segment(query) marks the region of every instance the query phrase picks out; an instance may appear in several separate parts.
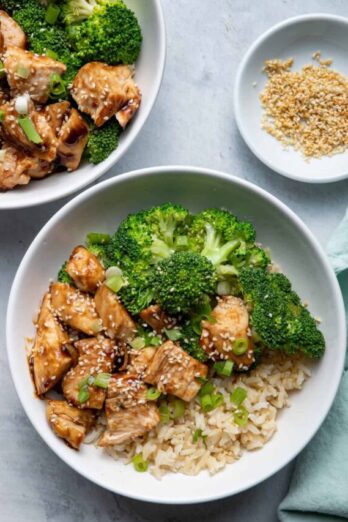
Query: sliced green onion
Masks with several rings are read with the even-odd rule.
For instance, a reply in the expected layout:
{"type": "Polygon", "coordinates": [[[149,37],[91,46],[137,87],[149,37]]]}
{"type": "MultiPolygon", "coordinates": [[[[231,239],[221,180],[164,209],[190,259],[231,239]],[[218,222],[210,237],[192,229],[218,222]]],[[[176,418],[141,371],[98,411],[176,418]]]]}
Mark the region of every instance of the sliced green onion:
{"type": "Polygon", "coordinates": [[[214,363],[213,367],[216,372],[218,375],[227,377],[231,376],[233,370],[233,366],[234,366],[233,362],[229,360],[225,360],[227,361],[221,361],[214,363]]]}
{"type": "Polygon", "coordinates": [[[199,382],[199,383],[203,385],[207,383],[208,382],[207,378],[201,377],[202,376],[198,376],[194,378],[199,382]]]}
{"type": "Polygon", "coordinates": [[[158,346],[161,344],[162,344],[162,338],[159,336],[148,336],[147,339],[148,344],[151,346],[157,347],[158,346]]]}
{"type": "Polygon", "coordinates": [[[111,374],[109,373],[102,373],[104,372],[100,373],[95,376],[93,385],[100,388],[107,389],[108,387],[111,376],[111,374]]]}
{"type": "Polygon", "coordinates": [[[232,348],[232,352],[236,355],[242,355],[248,350],[249,342],[247,338],[243,337],[236,339],[233,343],[232,348]]]}
{"type": "Polygon", "coordinates": [[[140,350],[142,349],[146,346],[145,339],[142,337],[136,337],[130,342],[130,346],[134,349],[136,350],[140,350]]]}
{"type": "Polygon", "coordinates": [[[58,55],[55,51],[48,49],[45,50],[45,55],[52,59],[56,60],[58,59],[58,55]]]}
{"type": "Polygon", "coordinates": [[[35,144],[41,144],[43,140],[42,140],[29,116],[24,116],[26,117],[22,117],[18,118],[18,122],[21,128],[28,139],[30,141],[34,143],[35,144]]]}
{"type": "Polygon", "coordinates": [[[18,64],[17,67],[16,72],[17,76],[18,76],[23,79],[27,79],[29,77],[30,73],[30,72],[29,68],[21,64],[18,64]]]}
{"type": "Polygon", "coordinates": [[[247,392],[244,388],[240,387],[236,387],[230,395],[230,399],[236,406],[240,406],[243,402],[247,396],[247,392]]]}
{"type": "Polygon", "coordinates": [[[174,399],[171,403],[172,407],[173,405],[173,410],[171,416],[174,419],[182,417],[184,414],[186,409],[186,405],[185,402],[179,399],[174,399]]]}
{"type": "Polygon", "coordinates": [[[179,247],[184,247],[188,246],[188,237],[186,236],[178,236],[176,240],[176,245],[179,247]]]}
{"type": "Polygon", "coordinates": [[[89,376],[87,382],[88,385],[91,386],[95,384],[95,377],[93,376],[89,376]]]}
{"type": "Polygon", "coordinates": [[[5,112],[2,110],[0,110],[0,122],[1,122],[3,121],[5,116],[5,112]]]}
{"type": "Polygon", "coordinates": [[[164,424],[168,423],[170,419],[170,412],[168,407],[166,404],[162,404],[159,408],[160,416],[160,421],[164,424]]]}
{"type": "Polygon", "coordinates": [[[144,459],[142,454],[137,454],[132,458],[132,462],[135,470],[138,472],[146,472],[148,468],[148,462],[144,459]]]}
{"type": "Polygon", "coordinates": [[[46,22],[52,25],[54,25],[57,21],[60,12],[60,8],[56,5],[54,4],[50,4],[47,9],[46,11],[45,18],[46,22]]]}
{"type": "Polygon", "coordinates": [[[6,75],[5,66],[4,68],[4,64],[1,60],[0,62],[0,78],[4,77],[6,75]]]}
{"type": "Polygon", "coordinates": [[[207,394],[200,397],[200,403],[202,408],[204,412],[208,412],[214,409],[212,398],[212,395],[207,394]]]}
{"type": "Polygon", "coordinates": [[[217,408],[218,407],[223,404],[224,404],[224,398],[222,394],[221,393],[211,394],[212,405],[213,403],[213,409],[217,408]]]}
{"type": "Polygon", "coordinates": [[[200,396],[208,395],[214,392],[214,385],[210,382],[206,382],[202,387],[199,392],[199,396],[200,396]]]}
{"type": "Polygon", "coordinates": [[[81,387],[78,393],[78,400],[81,404],[87,402],[89,398],[90,394],[89,395],[88,385],[86,385],[81,387]]]}
{"type": "Polygon", "coordinates": [[[161,392],[157,389],[153,387],[152,387],[148,389],[146,393],[146,399],[150,401],[155,401],[161,396],[161,392]]]}
{"type": "Polygon", "coordinates": [[[123,287],[125,283],[124,278],[120,275],[115,275],[106,280],[105,285],[114,292],[116,293],[123,287]]]}
{"type": "Polygon", "coordinates": [[[60,96],[65,94],[66,92],[66,87],[64,81],[60,75],[56,73],[55,73],[51,75],[50,82],[50,91],[51,95],[56,96],[60,96]]]}
{"type": "Polygon", "coordinates": [[[202,316],[197,316],[199,317],[194,317],[191,322],[192,329],[194,332],[196,334],[200,336],[202,332],[202,326],[201,324],[202,320],[202,316]]]}
{"type": "Polygon", "coordinates": [[[182,333],[180,329],[178,328],[166,329],[165,327],[164,331],[168,339],[172,341],[176,341],[182,338],[182,333]]]}
{"type": "Polygon", "coordinates": [[[87,376],[78,383],[78,388],[80,389],[85,386],[89,384],[88,383],[90,377],[89,375],[87,376]]]}
{"type": "Polygon", "coordinates": [[[87,239],[90,244],[105,244],[109,243],[111,238],[109,234],[99,233],[92,232],[87,234],[87,239]]]}
{"type": "Polygon", "coordinates": [[[233,417],[234,421],[237,425],[242,427],[247,425],[248,421],[248,416],[249,414],[247,409],[246,409],[242,404],[234,413],[233,417]]]}
{"type": "Polygon", "coordinates": [[[205,447],[207,447],[206,445],[206,441],[207,435],[204,435],[202,429],[196,429],[193,435],[193,440],[192,438],[193,443],[197,443],[200,438],[201,438],[205,447]]]}

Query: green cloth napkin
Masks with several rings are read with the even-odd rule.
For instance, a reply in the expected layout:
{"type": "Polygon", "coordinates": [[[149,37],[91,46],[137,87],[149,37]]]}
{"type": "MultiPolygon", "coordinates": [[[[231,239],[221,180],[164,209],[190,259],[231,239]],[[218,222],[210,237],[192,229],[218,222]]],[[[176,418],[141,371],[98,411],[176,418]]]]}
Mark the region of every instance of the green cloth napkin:
{"type": "MultiPolygon", "coordinates": [[[[279,507],[279,517],[282,522],[342,522],[348,520],[348,370],[348,356],[346,355],[345,369],[336,398],[328,416],[317,434],[308,446],[300,455],[297,460],[289,491],[279,507]]],[[[338,278],[344,298],[347,318],[348,304],[348,212],[329,243],[328,248],[328,254],[338,278]]]]}

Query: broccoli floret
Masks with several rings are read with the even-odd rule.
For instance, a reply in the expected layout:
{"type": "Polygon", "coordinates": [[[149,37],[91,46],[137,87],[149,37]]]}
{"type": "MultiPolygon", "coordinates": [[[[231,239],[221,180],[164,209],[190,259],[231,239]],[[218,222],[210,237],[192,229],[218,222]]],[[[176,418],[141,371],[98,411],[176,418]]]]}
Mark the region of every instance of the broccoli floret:
{"type": "MultiPolygon", "coordinates": [[[[81,58],[80,60],[69,44],[65,29],[57,23],[53,25],[46,22],[46,8],[37,0],[27,0],[22,5],[18,0],[13,10],[13,17],[27,35],[29,50],[38,54],[46,54],[62,62],[67,66],[67,70],[63,77],[66,87],[71,83],[82,64],[81,58]]],[[[69,97],[67,91],[65,96],[61,95],[61,99],[69,97]]]]}
{"type": "Polygon", "coordinates": [[[60,269],[58,273],[57,280],[62,283],[74,284],[73,283],[73,281],[66,270],[66,265],[67,263],[65,262],[60,269]]]}
{"type": "Polygon", "coordinates": [[[85,152],[86,158],[90,163],[97,164],[108,158],[113,151],[118,147],[119,139],[122,129],[116,119],[111,119],[106,124],[101,127],[92,126],[90,130],[88,142],[85,152]]]}
{"type": "Polygon", "coordinates": [[[13,11],[20,6],[20,0],[0,0],[0,9],[4,10],[5,11],[9,14],[12,14],[13,11]]]}
{"type": "Polygon", "coordinates": [[[140,52],[142,40],[141,30],[135,14],[120,1],[106,3],[105,5],[94,8],[92,15],[80,23],[67,26],[69,38],[79,57],[85,62],[96,60],[112,64],[133,64],[137,59],[140,52]]]}
{"type": "Polygon", "coordinates": [[[207,295],[214,294],[216,286],[216,277],[214,268],[210,261],[196,252],[186,252],[176,252],[170,257],[159,262],[154,269],[153,286],[155,301],[166,311],[172,314],[183,313],[188,313],[207,295]]]}
{"type": "Polygon", "coordinates": [[[62,5],[62,12],[61,16],[64,21],[68,25],[81,22],[93,14],[100,6],[103,2],[99,0],[65,0],[62,5]]]}
{"type": "Polygon", "coordinates": [[[325,348],[325,341],[322,333],[318,330],[316,322],[309,312],[303,305],[299,297],[293,289],[289,280],[284,274],[276,273],[268,273],[261,269],[243,269],[239,277],[243,298],[252,306],[251,317],[251,325],[263,344],[270,349],[283,351],[289,355],[299,351],[313,358],[318,358],[323,355],[325,348]]]}
{"type": "Polygon", "coordinates": [[[269,262],[267,254],[260,248],[255,245],[255,231],[253,225],[247,221],[241,221],[228,211],[219,209],[208,209],[195,216],[189,231],[189,237],[190,247],[194,250],[199,252],[210,260],[216,268],[222,279],[226,276],[237,275],[239,270],[244,266],[257,266],[265,268],[269,262]]]}
{"type": "Polygon", "coordinates": [[[180,346],[190,355],[201,362],[205,362],[209,359],[206,353],[203,349],[200,344],[200,336],[193,329],[189,321],[181,329],[182,333],[182,337],[180,339],[180,346]]]}
{"type": "Polygon", "coordinates": [[[128,311],[134,315],[139,314],[144,309],[150,305],[153,300],[152,279],[152,268],[145,262],[140,261],[135,263],[129,263],[128,266],[123,266],[122,271],[127,283],[118,293],[118,295],[128,311]]]}
{"type": "Polygon", "coordinates": [[[150,227],[146,221],[146,211],[141,211],[134,214],[129,214],[121,223],[111,240],[108,250],[110,257],[115,260],[116,263],[122,263],[122,268],[126,265],[142,260],[151,261],[151,249],[152,239],[150,227]]]}

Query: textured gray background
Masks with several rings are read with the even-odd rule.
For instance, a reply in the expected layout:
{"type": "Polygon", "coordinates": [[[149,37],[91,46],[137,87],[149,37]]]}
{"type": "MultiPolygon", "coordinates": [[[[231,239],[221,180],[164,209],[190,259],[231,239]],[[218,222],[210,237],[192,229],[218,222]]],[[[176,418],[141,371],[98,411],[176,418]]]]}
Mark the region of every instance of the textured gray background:
{"type": "MultiPolygon", "coordinates": [[[[143,131],[127,155],[107,176],[113,175],[138,168],[163,164],[189,164],[219,169],[247,179],[272,192],[299,214],[324,245],[344,213],[347,204],[348,182],[319,186],[299,184],[278,176],[262,165],[248,150],[238,134],[233,117],[232,102],[232,90],[236,68],[241,57],[255,38],[266,29],[285,18],[309,12],[328,12],[348,16],[348,2],[343,0],[163,0],[167,26],[168,46],[167,63],[163,85],[156,105],[143,131]]],[[[61,201],[34,209],[0,213],[0,315],[1,319],[0,468],[0,522],[108,522],[112,521],[133,522],[188,522],[193,520],[221,522],[272,522],[277,520],[276,509],[287,490],[291,469],[291,465],[259,486],[233,498],[200,506],[182,506],[170,507],[146,504],[117,496],[103,490],[82,478],[60,461],[44,444],[28,422],[17,398],[9,373],[5,351],[5,311],[10,287],[17,267],[30,242],[44,224],[65,201],[61,201]]]]}

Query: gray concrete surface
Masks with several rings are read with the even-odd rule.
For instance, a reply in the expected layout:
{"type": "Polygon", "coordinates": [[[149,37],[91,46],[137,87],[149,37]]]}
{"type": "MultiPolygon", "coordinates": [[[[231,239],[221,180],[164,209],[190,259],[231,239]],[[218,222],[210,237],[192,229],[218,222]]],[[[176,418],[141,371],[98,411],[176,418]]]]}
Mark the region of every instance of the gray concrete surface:
{"type": "MultiPolygon", "coordinates": [[[[107,176],[111,176],[138,168],[163,164],[188,164],[215,168],[247,179],[272,192],[299,214],[322,243],[326,243],[344,213],[347,204],[348,182],[319,186],[298,184],[273,173],[259,162],[246,147],[238,133],[233,117],[232,90],[236,68],[242,55],[257,36],[272,25],[287,17],[310,12],[327,12],[348,16],[348,2],[344,0],[163,0],[168,36],[168,54],[164,81],[157,103],[143,131],[127,155],[107,176]]],[[[272,522],[277,520],[276,510],[288,487],[291,465],[257,487],[232,498],[206,505],[170,507],[146,504],[117,496],[101,489],[79,476],[58,459],[41,440],[29,423],[17,398],[10,376],[5,351],[5,313],[11,283],[20,260],[37,232],[66,200],[62,200],[39,208],[0,213],[0,298],[1,335],[0,451],[0,522],[146,522],[187,522],[195,520],[221,522],[272,522]]]]}

